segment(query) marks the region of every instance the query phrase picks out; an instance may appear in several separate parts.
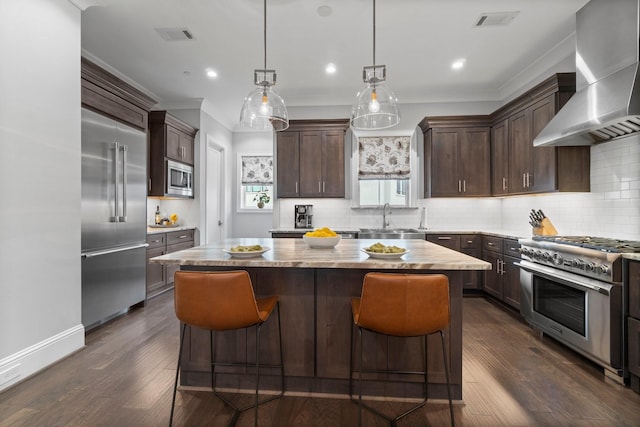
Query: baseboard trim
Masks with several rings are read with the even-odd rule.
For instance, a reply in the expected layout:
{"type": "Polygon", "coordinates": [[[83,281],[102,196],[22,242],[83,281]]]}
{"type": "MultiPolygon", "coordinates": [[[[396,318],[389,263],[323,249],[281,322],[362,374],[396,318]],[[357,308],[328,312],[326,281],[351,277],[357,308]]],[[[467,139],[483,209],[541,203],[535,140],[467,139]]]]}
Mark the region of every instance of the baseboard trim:
{"type": "Polygon", "coordinates": [[[0,392],[24,380],[54,363],[84,347],[85,333],[84,327],[81,323],[75,326],[0,360],[0,392]]]}

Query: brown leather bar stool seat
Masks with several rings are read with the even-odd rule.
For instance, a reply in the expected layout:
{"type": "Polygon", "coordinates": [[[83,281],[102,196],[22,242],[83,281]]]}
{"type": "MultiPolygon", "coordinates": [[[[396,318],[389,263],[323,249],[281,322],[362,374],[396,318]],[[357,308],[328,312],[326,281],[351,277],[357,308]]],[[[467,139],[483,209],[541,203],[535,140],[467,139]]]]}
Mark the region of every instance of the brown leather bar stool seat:
{"type": "Polygon", "coordinates": [[[183,323],[181,334],[180,347],[173,392],[173,397],[171,409],[170,426],[172,425],[177,387],[182,355],[186,326],[192,326],[210,331],[211,345],[210,361],[211,365],[211,383],[214,394],[234,410],[234,415],[229,425],[234,425],[240,414],[247,409],[255,408],[255,425],[258,426],[258,406],[281,397],[284,393],[284,374],[280,316],[278,296],[273,296],[256,299],[250,277],[246,270],[209,272],[199,271],[179,271],[175,273],[174,305],[177,318],[183,323]],[[214,332],[248,328],[256,326],[255,343],[255,364],[248,365],[255,367],[256,379],[255,402],[245,407],[238,407],[216,391],[215,378],[215,365],[248,366],[244,363],[219,363],[215,362],[214,332]],[[278,315],[278,333],[280,365],[259,365],[260,334],[261,326],[265,323],[276,308],[278,315]],[[259,401],[260,371],[260,367],[279,368],[282,388],[279,394],[259,401]]]}
{"type": "MultiPolygon", "coordinates": [[[[362,406],[387,420],[394,426],[398,420],[425,405],[428,395],[427,336],[436,333],[440,334],[449,401],[451,424],[455,426],[454,421],[448,365],[443,331],[449,327],[450,320],[449,285],[447,276],[440,274],[429,274],[369,273],[364,278],[361,297],[352,299],[351,305],[354,325],[358,327],[360,344],[359,383],[359,392],[357,402],[359,406],[359,424],[362,424],[362,406]],[[423,337],[425,350],[424,371],[414,372],[386,370],[382,372],[398,374],[422,374],[424,378],[424,397],[420,403],[394,418],[390,418],[362,402],[362,380],[363,372],[381,372],[377,370],[363,370],[363,345],[362,334],[364,330],[393,337],[423,337]]],[[[351,331],[350,380],[350,395],[353,400],[353,327],[351,331]]]]}

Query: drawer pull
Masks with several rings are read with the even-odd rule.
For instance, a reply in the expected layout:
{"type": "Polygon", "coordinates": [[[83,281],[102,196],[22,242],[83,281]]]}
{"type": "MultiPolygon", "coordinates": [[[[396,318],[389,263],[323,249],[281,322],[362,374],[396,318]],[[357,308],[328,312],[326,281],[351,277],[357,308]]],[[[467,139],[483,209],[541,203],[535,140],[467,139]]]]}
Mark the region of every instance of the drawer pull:
{"type": "Polygon", "coordinates": [[[467,240],[468,245],[469,244],[472,244],[474,242],[471,240],[467,240]]]}
{"type": "Polygon", "coordinates": [[[450,240],[453,238],[449,236],[440,236],[439,235],[438,240],[450,240]]]}
{"type": "Polygon", "coordinates": [[[189,237],[186,235],[182,235],[177,238],[182,239],[189,237]]]}
{"type": "Polygon", "coordinates": [[[491,242],[488,242],[487,245],[489,246],[493,246],[495,245],[491,242]]]}

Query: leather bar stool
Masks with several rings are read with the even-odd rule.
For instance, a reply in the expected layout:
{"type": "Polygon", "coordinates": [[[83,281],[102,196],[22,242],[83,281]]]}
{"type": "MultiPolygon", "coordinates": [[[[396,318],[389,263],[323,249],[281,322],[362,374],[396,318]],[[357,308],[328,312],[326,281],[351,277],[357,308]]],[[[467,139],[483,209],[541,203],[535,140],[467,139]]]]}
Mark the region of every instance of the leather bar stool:
{"type": "Polygon", "coordinates": [[[273,296],[256,299],[248,271],[241,270],[212,272],[196,271],[179,271],[175,273],[174,305],[177,318],[183,323],[181,334],[180,347],[173,392],[173,397],[171,409],[170,426],[172,425],[177,387],[186,327],[193,326],[209,331],[211,340],[210,356],[211,368],[211,383],[214,394],[235,411],[230,425],[234,425],[241,413],[248,409],[255,408],[255,426],[258,426],[258,406],[281,397],[284,393],[284,374],[280,316],[278,296],[273,296]],[[234,405],[231,401],[217,393],[215,383],[215,365],[248,366],[244,363],[215,363],[214,332],[248,328],[256,325],[255,350],[255,366],[256,378],[255,403],[241,408],[234,405]],[[277,307],[278,335],[280,358],[280,365],[260,365],[259,361],[260,329],[277,307]],[[260,366],[279,369],[282,388],[279,394],[259,401],[260,366]]]}
{"type": "MultiPolygon", "coordinates": [[[[449,286],[448,278],[441,274],[415,274],[381,273],[366,273],[363,283],[361,297],[352,299],[351,304],[354,325],[358,328],[360,340],[359,389],[357,402],[359,407],[359,426],[362,422],[362,406],[386,419],[394,426],[399,419],[424,406],[427,400],[428,392],[427,336],[436,333],[440,333],[449,402],[451,425],[455,425],[454,421],[448,365],[443,331],[448,328],[450,321],[449,286]],[[362,334],[364,330],[388,336],[401,337],[423,337],[425,350],[424,371],[414,372],[386,370],[382,372],[401,374],[422,374],[424,378],[424,398],[420,403],[394,418],[390,418],[362,402],[362,372],[380,372],[376,370],[363,370],[363,345],[362,334]]],[[[352,401],[356,401],[353,397],[353,345],[354,335],[352,326],[351,331],[350,370],[350,396],[352,401]]]]}

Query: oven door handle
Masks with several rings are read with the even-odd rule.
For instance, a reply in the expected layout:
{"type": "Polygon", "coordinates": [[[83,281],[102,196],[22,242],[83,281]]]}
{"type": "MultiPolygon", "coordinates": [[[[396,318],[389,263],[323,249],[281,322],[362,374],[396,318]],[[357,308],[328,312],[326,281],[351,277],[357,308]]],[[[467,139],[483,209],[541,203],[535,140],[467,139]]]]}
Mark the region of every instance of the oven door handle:
{"type": "Polygon", "coordinates": [[[550,280],[563,283],[564,284],[575,289],[582,290],[587,289],[595,291],[601,294],[609,296],[612,288],[617,285],[611,284],[584,277],[553,268],[531,263],[525,260],[513,263],[526,271],[527,271],[550,280]]]}

